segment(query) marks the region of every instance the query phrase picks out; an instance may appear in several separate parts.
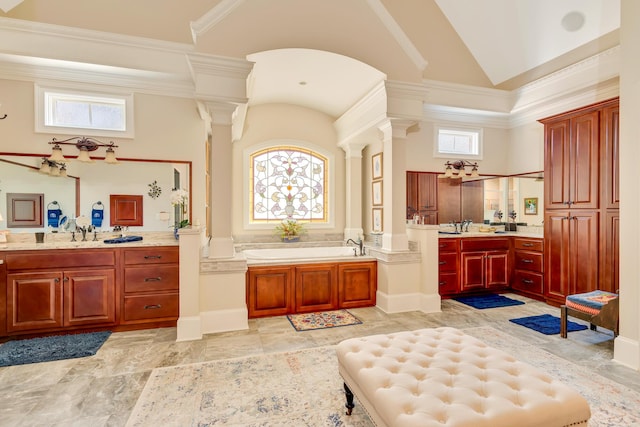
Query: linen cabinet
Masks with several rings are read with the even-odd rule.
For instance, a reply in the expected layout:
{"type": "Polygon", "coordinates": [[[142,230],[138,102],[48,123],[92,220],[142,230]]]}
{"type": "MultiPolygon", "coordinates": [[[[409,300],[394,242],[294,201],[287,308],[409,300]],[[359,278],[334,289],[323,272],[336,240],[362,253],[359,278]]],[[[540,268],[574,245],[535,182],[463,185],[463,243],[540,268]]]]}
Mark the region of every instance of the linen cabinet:
{"type": "Polygon", "coordinates": [[[563,304],[567,295],[600,289],[610,291],[616,291],[618,282],[617,254],[619,229],[618,224],[619,193],[618,150],[619,143],[618,130],[619,99],[615,98],[541,120],[545,127],[545,249],[545,297],[549,303],[563,304]]]}

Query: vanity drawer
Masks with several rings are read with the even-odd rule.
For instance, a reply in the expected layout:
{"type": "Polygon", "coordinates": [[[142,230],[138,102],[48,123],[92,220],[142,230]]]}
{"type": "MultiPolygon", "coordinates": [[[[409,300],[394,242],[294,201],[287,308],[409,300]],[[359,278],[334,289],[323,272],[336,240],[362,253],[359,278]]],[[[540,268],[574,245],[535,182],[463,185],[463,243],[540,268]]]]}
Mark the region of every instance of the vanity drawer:
{"type": "Polygon", "coordinates": [[[459,292],[459,287],[458,272],[440,272],[439,275],[439,295],[455,294],[459,292]]]}
{"type": "Polygon", "coordinates": [[[170,294],[142,295],[125,296],[124,301],[124,311],[122,319],[124,321],[154,320],[170,318],[177,318],[179,315],[179,297],[177,293],[168,293],[170,294]]]}
{"type": "Polygon", "coordinates": [[[457,271],[458,269],[458,254],[454,252],[439,253],[439,259],[438,263],[440,272],[444,272],[457,271]]]}
{"type": "Polygon", "coordinates": [[[533,251],[543,252],[543,239],[532,239],[514,238],[514,248],[519,249],[533,251]]]}
{"type": "Polygon", "coordinates": [[[176,265],[160,265],[151,267],[146,266],[126,267],[124,277],[124,293],[174,290],[179,290],[179,267],[176,265]]]}
{"type": "Polygon", "coordinates": [[[483,251],[496,250],[500,249],[509,250],[510,242],[508,238],[491,238],[487,239],[483,238],[466,238],[461,240],[461,251],[483,251]]]}
{"type": "Polygon", "coordinates": [[[543,295],[543,274],[520,270],[516,270],[514,275],[514,279],[511,285],[513,289],[534,293],[539,295],[543,295]]]}
{"type": "Polygon", "coordinates": [[[451,238],[440,238],[439,241],[439,250],[440,252],[445,251],[457,251],[458,249],[459,239],[451,238]]]}
{"type": "Polygon", "coordinates": [[[179,263],[179,251],[178,247],[168,247],[156,247],[138,248],[126,249],[123,251],[124,255],[124,262],[126,265],[137,264],[148,264],[171,263],[179,263]]]}
{"type": "Polygon", "coordinates": [[[103,266],[111,266],[115,265],[115,254],[113,250],[92,249],[80,250],[43,250],[28,252],[15,252],[7,255],[5,261],[7,270],[51,269],[103,266]]]}
{"type": "Polygon", "coordinates": [[[514,260],[516,270],[517,269],[527,270],[541,273],[543,270],[543,254],[541,253],[525,251],[515,251],[514,260]]]}

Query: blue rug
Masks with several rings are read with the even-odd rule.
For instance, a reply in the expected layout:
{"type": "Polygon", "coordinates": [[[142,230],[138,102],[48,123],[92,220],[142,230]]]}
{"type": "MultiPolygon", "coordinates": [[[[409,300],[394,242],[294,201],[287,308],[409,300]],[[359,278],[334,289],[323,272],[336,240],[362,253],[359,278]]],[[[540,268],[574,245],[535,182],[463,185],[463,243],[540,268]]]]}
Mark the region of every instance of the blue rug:
{"type": "Polygon", "coordinates": [[[107,339],[111,335],[111,331],[54,336],[30,339],[9,341],[4,344],[0,345],[0,367],[19,365],[43,362],[76,358],[84,357],[94,355],[107,339]]]}
{"type": "Polygon", "coordinates": [[[519,305],[525,304],[524,302],[516,300],[497,294],[491,294],[487,295],[460,297],[454,298],[454,300],[473,307],[477,309],[483,309],[519,305]]]}
{"type": "MultiPolygon", "coordinates": [[[[541,315],[512,319],[509,320],[512,322],[536,331],[546,335],[560,334],[561,325],[561,318],[548,314],[541,315]]],[[[587,329],[586,325],[581,324],[569,321],[567,323],[567,331],[570,332],[587,329]]]]}

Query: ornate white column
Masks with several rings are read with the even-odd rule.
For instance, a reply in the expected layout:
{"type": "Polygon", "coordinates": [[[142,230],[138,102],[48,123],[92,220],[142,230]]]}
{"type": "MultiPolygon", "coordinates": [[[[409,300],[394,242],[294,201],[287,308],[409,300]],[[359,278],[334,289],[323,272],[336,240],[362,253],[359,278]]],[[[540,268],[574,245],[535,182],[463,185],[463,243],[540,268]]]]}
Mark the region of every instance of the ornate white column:
{"type": "Polygon", "coordinates": [[[408,250],[408,237],[406,231],[406,214],[405,210],[406,202],[406,146],[405,141],[407,134],[407,129],[416,124],[414,120],[404,120],[390,119],[378,126],[383,144],[383,169],[384,173],[383,182],[383,226],[382,249],[390,251],[403,251],[408,250]]]}
{"type": "Polygon", "coordinates": [[[207,106],[212,117],[211,134],[211,151],[209,160],[211,165],[210,206],[212,219],[211,230],[211,240],[209,252],[209,258],[228,258],[234,256],[234,251],[232,233],[232,192],[230,183],[233,177],[232,172],[232,151],[233,117],[238,105],[231,103],[221,103],[208,102],[207,106]]]}
{"type": "Polygon", "coordinates": [[[345,219],[344,239],[352,239],[356,241],[360,238],[364,239],[362,224],[362,199],[361,195],[363,187],[362,184],[362,151],[367,143],[351,141],[339,145],[345,152],[346,165],[345,176],[346,180],[345,185],[345,194],[346,198],[345,205],[346,212],[345,219]]]}

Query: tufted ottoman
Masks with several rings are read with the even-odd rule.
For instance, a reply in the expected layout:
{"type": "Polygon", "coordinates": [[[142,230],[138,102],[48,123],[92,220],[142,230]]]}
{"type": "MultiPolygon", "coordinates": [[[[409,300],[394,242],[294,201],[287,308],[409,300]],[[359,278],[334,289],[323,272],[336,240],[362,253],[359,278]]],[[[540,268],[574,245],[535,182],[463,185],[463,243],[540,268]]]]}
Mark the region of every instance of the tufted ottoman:
{"type": "Polygon", "coordinates": [[[352,413],[354,393],[376,426],[423,427],[435,426],[442,427],[463,426],[467,427],[586,426],[590,417],[590,409],[586,400],[575,391],[541,371],[454,328],[442,327],[349,339],[341,342],[336,348],[340,374],[344,380],[347,397],[348,414],[352,413]]]}

